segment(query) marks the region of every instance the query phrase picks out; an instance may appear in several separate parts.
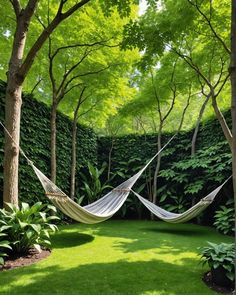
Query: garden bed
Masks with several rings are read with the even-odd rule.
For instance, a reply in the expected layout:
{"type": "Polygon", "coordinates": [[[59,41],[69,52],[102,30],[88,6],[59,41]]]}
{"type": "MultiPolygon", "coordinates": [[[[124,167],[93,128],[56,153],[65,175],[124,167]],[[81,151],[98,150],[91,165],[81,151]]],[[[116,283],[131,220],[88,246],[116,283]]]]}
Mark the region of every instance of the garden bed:
{"type": "Polygon", "coordinates": [[[50,250],[42,250],[39,254],[39,252],[33,249],[27,254],[23,255],[14,255],[7,258],[4,265],[0,267],[1,272],[2,271],[16,268],[28,265],[30,265],[39,261],[49,256],[51,252],[50,250]]]}

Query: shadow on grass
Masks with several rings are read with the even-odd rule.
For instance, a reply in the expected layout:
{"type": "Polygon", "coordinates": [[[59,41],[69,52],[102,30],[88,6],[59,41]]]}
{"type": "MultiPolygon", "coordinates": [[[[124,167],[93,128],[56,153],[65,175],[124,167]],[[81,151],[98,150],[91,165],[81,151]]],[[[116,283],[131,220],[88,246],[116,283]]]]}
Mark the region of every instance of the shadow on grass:
{"type": "Polygon", "coordinates": [[[41,268],[33,266],[9,272],[2,273],[0,279],[1,291],[0,295],[42,295],[57,294],[61,295],[65,294],[72,295],[92,295],[96,294],[105,295],[139,295],[147,293],[162,295],[206,295],[215,293],[207,288],[201,280],[201,275],[198,271],[194,271],[195,260],[189,259],[182,259],[180,264],[177,265],[158,260],[129,262],[125,261],[120,261],[108,263],[97,263],[82,265],[68,269],[64,269],[59,265],[41,268]]]}
{"type": "Polygon", "coordinates": [[[71,232],[61,231],[63,232],[59,232],[52,236],[52,248],[57,248],[55,249],[62,248],[67,248],[74,247],[82,245],[86,243],[92,242],[94,239],[94,237],[90,235],[76,232],[71,232]]]}
{"type": "Polygon", "coordinates": [[[164,233],[172,235],[184,236],[188,236],[190,237],[198,235],[199,236],[206,236],[209,234],[205,231],[194,228],[184,228],[186,229],[181,228],[177,228],[173,226],[173,228],[142,228],[139,230],[143,231],[147,231],[154,232],[158,234],[159,233],[164,233]]]}
{"type": "Polygon", "coordinates": [[[160,222],[153,222],[149,221],[145,222],[141,222],[139,227],[139,221],[130,221],[125,223],[123,222],[112,221],[112,222],[103,224],[103,226],[95,226],[93,232],[95,236],[116,237],[128,240],[114,242],[114,247],[126,253],[152,249],[160,250],[161,248],[170,249],[170,252],[175,253],[180,253],[186,251],[198,252],[198,247],[202,246],[211,235],[209,228],[191,224],[171,224],[160,222]]]}

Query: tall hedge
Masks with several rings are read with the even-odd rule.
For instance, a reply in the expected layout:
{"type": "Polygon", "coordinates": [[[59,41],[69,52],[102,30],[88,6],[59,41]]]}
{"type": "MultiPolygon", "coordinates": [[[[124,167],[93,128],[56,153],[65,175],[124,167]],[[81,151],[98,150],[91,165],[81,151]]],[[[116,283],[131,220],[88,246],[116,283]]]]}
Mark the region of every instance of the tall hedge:
{"type": "MultiPolygon", "coordinates": [[[[191,157],[191,140],[193,131],[179,133],[175,138],[162,153],[161,168],[160,174],[158,178],[158,203],[167,208],[173,208],[179,206],[179,210],[184,210],[206,195],[231,175],[231,155],[229,147],[225,139],[219,123],[214,117],[201,124],[197,142],[197,152],[195,157],[191,157]]],[[[113,185],[115,186],[126,178],[137,172],[139,168],[143,166],[147,160],[151,158],[157,151],[157,134],[149,134],[147,135],[130,135],[113,138],[105,137],[99,138],[98,147],[98,158],[100,162],[104,161],[108,162],[108,156],[112,147],[112,153],[111,170],[113,174],[113,185]]],[[[202,221],[208,223],[212,217],[214,210],[233,196],[231,180],[229,181],[218,196],[213,205],[202,215],[202,221]]],[[[143,183],[148,183],[148,179],[153,177],[154,172],[155,160],[149,168],[142,176],[133,189],[141,190],[141,195],[148,197],[147,184],[144,188],[143,183]]],[[[174,134],[163,134],[162,138],[163,144],[174,134]]],[[[230,112],[225,114],[230,125],[230,112]]]]}
{"type": "MultiPolygon", "coordinates": [[[[23,94],[23,98],[21,122],[21,140],[20,144],[25,153],[45,175],[50,176],[50,111],[49,107],[33,98],[31,95],[23,94]]],[[[57,123],[57,185],[64,191],[69,193],[70,183],[71,149],[71,145],[72,123],[70,119],[58,112],[57,123]]],[[[19,180],[19,190],[20,200],[32,203],[39,199],[46,201],[42,188],[31,168],[22,156],[20,157],[19,180]]],[[[86,166],[86,161],[90,161],[95,164],[97,160],[97,137],[93,130],[84,126],[78,125],[77,148],[77,172],[81,166],[86,166]]],[[[2,127],[0,127],[0,196],[2,204],[3,180],[3,162],[4,132],[2,127]]],[[[0,120],[4,123],[4,101],[6,84],[1,81],[0,84],[0,120]]],[[[79,187],[79,182],[77,186],[79,187]]]]}

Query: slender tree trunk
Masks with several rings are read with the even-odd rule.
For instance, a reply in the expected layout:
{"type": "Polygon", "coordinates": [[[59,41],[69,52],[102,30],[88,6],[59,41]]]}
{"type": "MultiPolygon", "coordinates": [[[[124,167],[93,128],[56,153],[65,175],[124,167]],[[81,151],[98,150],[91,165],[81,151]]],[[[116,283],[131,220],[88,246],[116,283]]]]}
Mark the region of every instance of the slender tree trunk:
{"type": "Polygon", "coordinates": [[[57,166],[56,163],[56,124],[57,108],[58,104],[54,102],[51,109],[50,128],[51,126],[51,138],[50,142],[51,150],[51,181],[55,183],[56,183],[56,170],[57,166]]]}
{"type": "Polygon", "coordinates": [[[112,153],[114,145],[114,137],[113,139],[112,137],[111,146],[109,150],[108,161],[108,167],[107,180],[109,181],[110,179],[111,169],[112,153]]]}
{"type": "MultiPolygon", "coordinates": [[[[155,205],[156,204],[157,196],[157,178],[159,173],[161,161],[161,152],[157,157],[155,170],[153,180],[153,192],[152,201],[155,205]]],[[[162,132],[162,123],[160,123],[159,131],[158,131],[157,148],[157,152],[159,152],[162,146],[161,142],[162,132]]],[[[153,221],[154,217],[154,216],[151,212],[151,218],[153,221]]]]}
{"type": "MultiPolygon", "coordinates": [[[[157,195],[157,177],[159,173],[161,161],[161,152],[157,157],[156,165],[154,174],[153,185],[153,200],[152,200],[154,204],[156,203],[157,195]]],[[[159,132],[158,130],[157,147],[157,152],[159,152],[162,146],[161,137],[162,139],[162,123],[160,123],[159,132]]]]}
{"type": "Polygon", "coordinates": [[[72,154],[71,171],[71,182],[70,193],[70,197],[73,201],[75,197],[75,184],[76,168],[76,164],[77,160],[76,156],[77,144],[77,116],[75,117],[73,121],[72,136],[72,154]]]}
{"type": "MultiPolygon", "coordinates": [[[[221,126],[223,132],[232,152],[233,152],[232,143],[232,136],[231,132],[223,115],[218,106],[214,92],[214,90],[210,91],[213,93],[211,94],[212,100],[212,105],[214,109],[214,111],[219,122],[221,126]]],[[[231,76],[232,78],[232,75],[231,76]]]]}
{"type": "MultiPolygon", "coordinates": [[[[232,101],[231,99],[232,129],[232,161],[233,179],[233,183],[234,199],[235,213],[236,211],[236,1],[232,0],[232,5],[231,26],[231,63],[230,67],[231,77],[231,95],[232,101]]],[[[236,244],[236,234],[235,236],[235,246],[236,244]]],[[[236,267],[235,269],[235,279],[236,277],[236,267]]],[[[235,221],[235,229],[236,227],[236,219],[235,221]]],[[[235,285],[235,289],[236,291],[236,287],[235,285]]]]}
{"type": "Polygon", "coordinates": [[[196,142],[199,129],[199,128],[202,118],[203,115],[208,102],[211,96],[212,95],[207,95],[203,104],[200,110],[196,125],[192,139],[191,146],[191,156],[194,156],[196,151],[196,142]]]}

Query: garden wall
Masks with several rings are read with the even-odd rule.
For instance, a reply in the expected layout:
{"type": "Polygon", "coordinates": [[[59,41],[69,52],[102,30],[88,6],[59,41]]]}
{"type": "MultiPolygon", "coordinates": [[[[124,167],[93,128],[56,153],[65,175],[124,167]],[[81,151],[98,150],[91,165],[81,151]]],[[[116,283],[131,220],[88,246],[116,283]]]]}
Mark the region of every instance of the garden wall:
{"type": "MultiPolygon", "coordinates": [[[[50,111],[49,107],[42,103],[37,101],[30,95],[24,94],[23,97],[21,126],[21,147],[26,154],[45,175],[50,176],[50,111]]],[[[70,183],[71,145],[72,124],[71,120],[62,114],[58,112],[57,127],[57,166],[57,184],[65,192],[69,193],[70,183]]],[[[46,201],[42,188],[31,168],[26,162],[24,158],[20,156],[19,182],[20,200],[33,203],[37,200],[42,200],[46,201]]],[[[77,167],[78,171],[81,165],[83,167],[88,160],[95,164],[97,157],[97,137],[92,129],[79,125],[78,130],[77,143],[78,141],[77,156],[78,158],[77,167]]],[[[4,132],[2,127],[0,127],[0,200],[2,205],[3,179],[3,148],[4,132]]],[[[5,83],[0,80],[0,120],[4,123],[4,113],[5,83]]]]}
{"type": "MultiPolygon", "coordinates": [[[[193,131],[179,133],[175,138],[163,152],[162,155],[160,176],[158,178],[158,204],[169,210],[180,213],[206,195],[231,175],[231,153],[220,126],[216,119],[211,119],[201,125],[197,141],[197,152],[195,157],[191,157],[191,139],[193,131]]],[[[99,138],[98,143],[98,158],[100,162],[108,162],[109,153],[111,153],[111,160],[112,182],[114,186],[135,173],[156,153],[157,147],[157,135],[153,134],[146,135],[130,135],[113,138],[105,137],[99,138]]],[[[232,187],[231,181],[229,181],[222,190],[213,204],[204,213],[201,217],[201,222],[209,223],[212,219],[213,212],[228,200],[233,198],[232,187]]],[[[150,179],[154,176],[155,160],[137,183],[134,188],[147,198],[151,187],[150,179]]],[[[133,196],[131,201],[125,205],[129,208],[122,208],[126,215],[137,217],[136,211],[142,217],[150,216],[145,209],[139,205],[133,196]]],[[[174,134],[164,134],[162,138],[163,144],[174,134]]],[[[230,111],[224,115],[230,122],[230,111]]]]}
{"type": "MultiPolygon", "coordinates": [[[[201,125],[197,141],[197,152],[195,157],[190,156],[192,131],[179,133],[162,154],[161,169],[158,179],[158,204],[171,211],[182,212],[220,184],[231,174],[231,153],[220,126],[216,119],[211,119],[201,125]]],[[[157,152],[157,138],[156,134],[122,136],[114,138],[106,137],[97,138],[92,129],[79,125],[78,130],[77,171],[87,166],[87,160],[94,164],[98,162],[98,167],[101,167],[103,162],[107,162],[111,153],[111,171],[109,183],[114,187],[135,173],[157,152]]],[[[50,110],[48,106],[35,100],[31,95],[24,94],[23,98],[21,128],[21,146],[27,155],[46,175],[50,176],[50,110]]],[[[62,190],[68,193],[70,185],[71,143],[72,123],[70,119],[58,112],[57,129],[57,162],[58,166],[57,183],[62,190]]],[[[21,156],[19,177],[20,183],[20,200],[33,203],[37,200],[46,201],[43,191],[30,166],[26,162],[21,156]]],[[[135,197],[131,195],[128,200],[118,213],[118,217],[135,218],[149,218],[149,214],[135,197]]],[[[216,199],[214,203],[201,217],[201,222],[208,223],[212,221],[213,212],[222,204],[233,197],[230,180],[216,199]]],[[[134,188],[144,196],[149,197],[155,166],[155,160],[140,178],[134,188]]],[[[1,127],[0,136],[0,198],[2,198],[3,184],[3,131],[1,127]]],[[[4,123],[4,111],[5,83],[0,81],[0,120],[4,123]]],[[[84,191],[78,192],[84,186],[78,173],[77,180],[77,197],[83,195],[84,191]]],[[[163,144],[174,134],[163,134],[162,138],[163,144]]],[[[102,183],[107,182],[107,169],[102,176],[102,183]]],[[[228,112],[225,117],[230,121],[230,113],[228,112]]],[[[87,203],[86,197],[83,203],[87,203]]]]}

